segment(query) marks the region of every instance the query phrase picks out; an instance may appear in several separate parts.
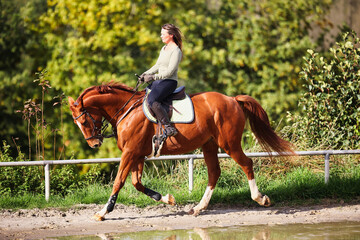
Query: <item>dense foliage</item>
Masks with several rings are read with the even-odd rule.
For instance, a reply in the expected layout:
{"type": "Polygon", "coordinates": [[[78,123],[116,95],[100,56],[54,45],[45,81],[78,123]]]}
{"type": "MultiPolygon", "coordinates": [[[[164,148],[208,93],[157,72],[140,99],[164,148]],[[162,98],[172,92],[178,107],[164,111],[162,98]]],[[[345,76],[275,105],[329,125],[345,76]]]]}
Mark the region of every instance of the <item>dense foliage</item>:
{"type": "MultiPolygon", "coordinates": [[[[0,89],[1,139],[6,139],[8,143],[17,142],[20,147],[28,146],[28,129],[32,136],[29,140],[33,143],[32,155],[36,152],[36,143],[39,132],[44,131],[41,140],[46,152],[44,158],[69,158],[73,155],[77,158],[87,158],[95,153],[87,147],[80,133],[73,123],[65,105],[52,107],[54,103],[53,96],[65,94],[76,98],[84,88],[114,79],[132,86],[136,85],[134,73],[141,73],[154,63],[162,45],[159,35],[161,25],[167,22],[172,22],[179,26],[185,36],[184,49],[184,56],[179,73],[180,83],[186,85],[189,92],[217,91],[231,95],[248,94],[258,99],[275,121],[279,120],[287,110],[294,110],[301,91],[302,79],[297,78],[301,68],[301,61],[307,49],[318,46],[309,39],[309,30],[317,24],[327,27],[323,17],[332,0],[281,0],[261,1],[245,0],[223,1],[217,0],[145,1],[93,0],[87,1],[59,0],[1,0],[0,65],[0,77],[2,82],[0,89]],[[39,108],[47,125],[32,116],[31,121],[24,121],[21,114],[15,114],[16,109],[23,112],[25,102],[31,100],[35,105],[44,100],[45,104],[39,108]],[[42,86],[37,87],[33,80],[37,78],[34,73],[47,69],[49,85],[53,88],[47,90],[43,96],[42,86]]],[[[104,144],[97,156],[106,157],[117,155],[115,144],[104,144]]],[[[317,26],[319,32],[325,30],[317,26]]]]}
{"type": "MultiPolygon", "coordinates": [[[[38,18],[45,12],[47,8],[45,0],[16,0],[12,1],[6,0],[0,0],[0,82],[0,113],[1,117],[0,126],[0,139],[12,144],[16,141],[23,147],[28,146],[27,127],[27,119],[22,119],[23,115],[15,113],[18,110],[23,110],[26,101],[36,104],[38,104],[41,97],[41,90],[37,88],[33,81],[36,78],[35,73],[46,67],[46,50],[41,42],[42,35],[34,31],[33,26],[38,23],[38,18]]],[[[36,129],[34,117],[30,124],[32,129],[36,129]]],[[[56,122],[56,116],[48,122],[56,122]]],[[[31,142],[35,145],[35,141],[31,142]]]]}
{"type": "MultiPolygon", "coordinates": [[[[10,196],[26,194],[30,193],[35,194],[44,193],[45,186],[44,177],[44,166],[18,166],[16,167],[1,167],[0,176],[0,195],[2,196],[6,195],[10,196]]],[[[74,191],[79,188],[87,186],[96,182],[99,182],[101,173],[99,167],[96,165],[92,166],[86,174],[79,174],[79,170],[76,165],[66,165],[64,166],[54,166],[51,172],[51,179],[50,183],[51,194],[61,195],[65,195],[74,191]]],[[[10,146],[3,142],[0,148],[0,162],[5,162],[24,161],[24,155],[20,150],[18,156],[15,160],[11,156],[10,146]]]]}
{"type": "Polygon", "coordinates": [[[312,50],[309,50],[304,62],[303,70],[301,73],[301,77],[305,82],[306,91],[300,101],[300,106],[302,111],[301,115],[293,119],[294,123],[297,127],[293,129],[295,135],[299,138],[301,142],[306,142],[309,147],[315,147],[337,149],[360,149],[360,50],[359,45],[360,41],[354,32],[344,34],[342,39],[336,45],[336,47],[330,49],[330,54],[325,57],[312,50]]]}
{"type": "Polygon", "coordinates": [[[261,1],[244,0],[230,1],[195,1],[191,0],[173,1],[167,0],[154,2],[109,0],[103,1],[88,1],[54,0],[49,2],[48,12],[40,17],[39,31],[44,33],[45,43],[51,55],[47,62],[47,68],[52,75],[51,80],[53,86],[71,95],[77,95],[84,87],[114,79],[134,86],[134,73],[141,73],[152,65],[157,57],[162,44],[159,37],[160,28],[163,23],[172,22],[178,25],[186,38],[184,45],[184,56],[179,73],[184,84],[193,92],[208,90],[213,90],[232,95],[245,93],[261,100],[262,104],[268,108],[273,115],[277,116],[286,109],[295,109],[300,84],[298,78],[301,67],[301,58],[309,48],[314,46],[308,35],[311,23],[316,20],[320,20],[331,1],[321,0],[313,1],[303,0],[287,1],[283,0],[261,1]]]}

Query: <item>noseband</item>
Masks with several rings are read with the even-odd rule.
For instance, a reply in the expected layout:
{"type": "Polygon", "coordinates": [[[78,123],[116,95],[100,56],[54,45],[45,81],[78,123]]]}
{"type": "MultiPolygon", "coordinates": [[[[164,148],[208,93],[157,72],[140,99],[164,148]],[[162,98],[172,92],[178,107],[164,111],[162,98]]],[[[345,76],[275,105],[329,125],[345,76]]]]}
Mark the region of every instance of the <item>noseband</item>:
{"type": "Polygon", "coordinates": [[[94,127],[93,129],[92,136],[85,138],[85,140],[89,140],[94,138],[99,139],[100,139],[104,137],[101,132],[101,129],[96,126],[96,123],[100,122],[102,127],[103,122],[101,121],[97,121],[92,117],[90,113],[85,110],[78,116],[77,117],[73,117],[74,120],[76,120],[78,119],[85,114],[87,116],[92,120],[94,127]],[[97,136],[96,134],[97,132],[97,136]]]}

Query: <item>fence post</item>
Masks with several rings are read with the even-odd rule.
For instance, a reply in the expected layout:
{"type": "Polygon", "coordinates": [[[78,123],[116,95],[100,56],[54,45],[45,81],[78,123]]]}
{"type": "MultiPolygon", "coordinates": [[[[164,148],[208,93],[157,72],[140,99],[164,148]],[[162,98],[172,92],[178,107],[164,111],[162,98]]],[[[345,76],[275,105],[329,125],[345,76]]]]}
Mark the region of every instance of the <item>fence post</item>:
{"type": "Polygon", "coordinates": [[[193,163],[194,159],[192,158],[190,158],[189,161],[189,193],[191,193],[193,189],[193,163]]]}
{"type": "Polygon", "coordinates": [[[50,164],[48,163],[46,164],[45,165],[45,200],[48,201],[49,201],[50,191],[50,164]]]}
{"type": "Polygon", "coordinates": [[[325,158],[325,184],[328,184],[329,180],[330,172],[329,173],[330,165],[329,167],[330,154],[328,153],[326,153],[325,158]]]}

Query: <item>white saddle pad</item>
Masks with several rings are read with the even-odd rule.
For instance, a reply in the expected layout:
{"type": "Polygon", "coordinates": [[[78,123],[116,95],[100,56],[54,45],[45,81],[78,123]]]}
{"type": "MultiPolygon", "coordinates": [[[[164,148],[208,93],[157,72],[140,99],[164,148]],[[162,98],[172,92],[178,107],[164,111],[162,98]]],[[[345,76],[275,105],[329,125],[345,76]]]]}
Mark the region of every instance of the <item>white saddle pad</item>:
{"type": "MultiPolygon", "coordinates": [[[[182,100],[174,100],[173,103],[173,107],[174,107],[170,121],[173,123],[189,123],[193,122],[194,118],[194,109],[193,104],[191,98],[187,95],[186,94],[186,98],[182,100]]],[[[143,111],[145,115],[151,122],[156,123],[157,123],[157,121],[151,114],[148,108],[147,101],[147,95],[145,99],[143,102],[143,111]]]]}

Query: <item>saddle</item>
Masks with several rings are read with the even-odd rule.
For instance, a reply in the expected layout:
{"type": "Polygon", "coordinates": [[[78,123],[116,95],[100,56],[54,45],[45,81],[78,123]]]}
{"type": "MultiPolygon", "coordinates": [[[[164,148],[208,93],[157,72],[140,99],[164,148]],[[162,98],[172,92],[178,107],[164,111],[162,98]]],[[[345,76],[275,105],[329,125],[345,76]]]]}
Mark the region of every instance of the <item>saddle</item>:
{"type": "MultiPolygon", "coordinates": [[[[182,87],[178,87],[169,97],[165,99],[162,103],[168,113],[169,117],[169,119],[171,119],[173,111],[173,109],[172,104],[174,100],[182,100],[186,98],[185,90],[185,86],[180,86],[182,87]]],[[[146,109],[144,109],[144,112],[148,119],[153,122],[157,122],[154,112],[151,109],[147,99],[148,94],[152,91],[150,89],[146,88],[146,96],[145,101],[146,105],[146,109]],[[152,117],[149,116],[150,113],[152,117]]]]}
{"type": "MultiPolygon", "coordinates": [[[[171,95],[162,102],[166,109],[168,113],[169,117],[171,123],[189,123],[193,122],[194,118],[194,110],[193,105],[191,99],[185,92],[185,86],[181,86],[176,89],[171,95]]],[[[150,158],[154,156],[157,157],[160,155],[160,151],[162,147],[164,142],[166,141],[167,137],[163,130],[161,123],[157,121],[155,115],[148,104],[147,97],[151,90],[146,87],[146,94],[145,98],[143,102],[143,111],[145,115],[151,122],[156,123],[158,126],[152,140],[153,149],[151,154],[147,157],[150,158]]]]}
{"type": "MultiPolygon", "coordinates": [[[[191,99],[185,92],[185,87],[181,86],[174,91],[169,97],[162,102],[167,110],[169,117],[171,123],[191,123],[194,119],[194,110],[193,105],[191,99]]],[[[146,117],[153,123],[158,123],[154,113],[151,110],[147,101],[147,97],[151,90],[146,88],[146,94],[145,99],[143,103],[143,111],[146,117]]]]}

